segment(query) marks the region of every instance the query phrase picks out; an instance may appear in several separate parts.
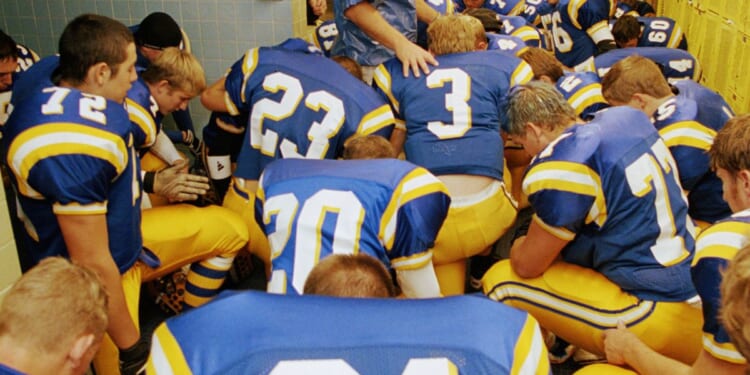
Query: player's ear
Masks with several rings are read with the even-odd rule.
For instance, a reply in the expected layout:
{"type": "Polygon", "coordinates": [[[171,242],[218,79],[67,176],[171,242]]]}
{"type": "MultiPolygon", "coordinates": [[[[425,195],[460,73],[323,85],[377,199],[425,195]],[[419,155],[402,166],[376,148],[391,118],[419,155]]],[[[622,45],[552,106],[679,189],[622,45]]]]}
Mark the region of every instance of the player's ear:
{"type": "Polygon", "coordinates": [[[91,359],[90,353],[95,349],[94,347],[97,343],[94,334],[86,334],[79,337],[73,342],[67,355],[67,363],[71,368],[76,369],[87,367],[91,359]]]}
{"type": "Polygon", "coordinates": [[[743,192],[746,196],[750,196],[750,171],[746,170],[747,169],[743,169],[739,171],[736,174],[737,183],[741,186],[743,192]]]}
{"type": "Polygon", "coordinates": [[[556,82],[551,79],[548,75],[541,75],[538,79],[543,82],[548,83],[554,85],[556,82]]]}
{"type": "Polygon", "coordinates": [[[646,107],[648,102],[648,99],[645,94],[638,93],[634,93],[631,97],[630,101],[628,103],[629,106],[642,110],[645,110],[646,107]]]}
{"type": "Polygon", "coordinates": [[[96,83],[98,85],[104,85],[108,81],[111,76],[112,71],[108,65],[104,62],[98,62],[90,67],[87,73],[86,80],[92,83],[96,83]]]}
{"type": "Polygon", "coordinates": [[[542,133],[542,128],[538,125],[532,122],[527,122],[524,127],[525,129],[525,135],[527,138],[530,134],[537,138],[541,137],[542,133]]]}

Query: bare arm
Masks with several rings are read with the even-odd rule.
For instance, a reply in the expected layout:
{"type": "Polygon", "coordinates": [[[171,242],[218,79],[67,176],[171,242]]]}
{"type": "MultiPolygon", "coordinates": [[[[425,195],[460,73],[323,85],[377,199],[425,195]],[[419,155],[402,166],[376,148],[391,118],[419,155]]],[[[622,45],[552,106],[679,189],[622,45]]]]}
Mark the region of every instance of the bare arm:
{"type": "Polygon", "coordinates": [[[558,238],[547,231],[532,218],[527,235],[528,236],[518,238],[514,243],[511,249],[510,256],[512,269],[520,276],[524,278],[532,278],[540,276],[557,258],[562,250],[569,241],[558,238]]]}
{"type": "Polygon", "coordinates": [[[226,77],[222,77],[207,88],[203,92],[200,99],[203,106],[211,111],[228,112],[228,109],[225,100],[225,83],[226,77]]]}
{"type": "MultiPolygon", "coordinates": [[[[430,53],[413,43],[387,22],[373,6],[368,2],[364,1],[348,8],[344,12],[345,16],[355,24],[374,40],[395,52],[396,56],[403,63],[403,73],[405,77],[409,75],[410,68],[416,77],[420,76],[420,69],[427,75],[430,71],[427,64],[438,65],[437,61],[430,53]]],[[[422,5],[426,5],[422,0],[422,5]]]]}
{"type": "Polygon", "coordinates": [[[139,333],[134,322],[128,310],[122,286],[122,278],[109,250],[108,235],[106,217],[103,213],[94,215],[58,215],[57,219],[67,248],[71,258],[74,262],[98,274],[108,294],[109,300],[108,309],[109,323],[107,331],[117,347],[122,348],[128,348],[134,345],[139,339],[139,333]]]}
{"type": "Polygon", "coordinates": [[[390,138],[390,142],[394,149],[395,153],[397,158],[403,151],[403,147],[405,142],[406,134],[406,130],[399,128],[394,128],[390,138]]]}
{"type": "Polygon", "coordinates": [[[417,14],[418,19],[424,23],[429,24],[436,18],[441,14],[427,4],[426,4],[425,0],[416,0],[415,3],[417,14]]]}
{"type": "Polygon", "coordinates": [[[628,330],[623,323],[619,322],[617,328],[604,331],[604,343],[606,356],[609,362],[618,365],[628,365],[634,369],[640,374],[647,375],[680,374],[714,374],[739,375],[744,374],[744,366],[723,361],[714,357],[703,349],[692,367],[671,358],[664,356],[650,348],[633,333],[628,330]]]}

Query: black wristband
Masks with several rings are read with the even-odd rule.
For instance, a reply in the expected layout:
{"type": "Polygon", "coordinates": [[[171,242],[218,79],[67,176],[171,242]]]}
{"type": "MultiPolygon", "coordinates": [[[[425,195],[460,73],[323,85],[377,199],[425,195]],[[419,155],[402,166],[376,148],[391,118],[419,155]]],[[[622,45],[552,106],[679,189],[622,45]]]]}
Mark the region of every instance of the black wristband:
{"type": "Polygon", "coordinates": [[[146,193],[150,193],[150,194],[154,193],[154,185],[155,177],[157,172],[145,172],[143,180],[143,189],[146,193]]]}

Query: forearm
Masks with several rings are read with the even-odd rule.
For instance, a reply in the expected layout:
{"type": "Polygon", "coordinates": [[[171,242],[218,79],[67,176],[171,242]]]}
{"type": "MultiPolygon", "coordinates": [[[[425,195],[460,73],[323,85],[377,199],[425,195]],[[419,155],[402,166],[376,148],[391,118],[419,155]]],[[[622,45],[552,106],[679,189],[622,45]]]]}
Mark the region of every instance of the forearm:
{"type": "Polygon", "coordinates": [[[201,95],[200,99],[203,106],[211,111],[224,112],[229,112],[225,101],[225,95],[226,91],[224,86],[225,84],[226,77],[222,77],[206,89],[201,95]]]}
{"type": "Polygon", "coordinates": [[[690,374],[690,367],[683,363],[662,355],[655,351],[639,340],[633,340],[628,348],[622,353],[626,363],[638,373],[642,375],[662,375],[666,374],[675,375],[685,375],[690,374]]]}
{"type": "Polygon", "coordinates": [[[391,26],[370,3],[365,1],[350,7],[346,9],[344,13],[346,17],[354,23],[371,38],[389,49],[393,51],[397,50],[399,46],[407,43],[411,43],[403,34],[391,26]]]}
{"type": "Polygon", "coordinates": [[[437,18],[441,14],[428,5],[426,3],[424,0],[416,0],[415,3],[417,14],[419,21],[429,24],[437,18]]]}
{"type": "Polygon", "coordinates": [[[163,129],[157,134],[156,140],[154,144],[149,150],[169,165],[173,165],[179,160],[183,160],[182,156],[177,150],[173,143],[165,133],[163,129]]]}
{"type": "Polygon", "coordinates": [[[430,261],[422,267],[417,269],[401,270],[396,271],[398,281],[404,295],[409,298],[434,298],[442,296],[437,278],[433,266],[432,261],[430,261]]]}
{"type": "Polygon", "coordinates": [[[135,344],[139,338],[139,332],[128,310],[122,284],[122,278],[109,250],[108,235],[105,214],[97,215],[58,215],[57,219],[67,248],[72,260],[76,263],[95,272],[101,280],[108,294],[108,311],[109,323],[107,331],[114,342],[119,348],[127,348],[135,344]]]}

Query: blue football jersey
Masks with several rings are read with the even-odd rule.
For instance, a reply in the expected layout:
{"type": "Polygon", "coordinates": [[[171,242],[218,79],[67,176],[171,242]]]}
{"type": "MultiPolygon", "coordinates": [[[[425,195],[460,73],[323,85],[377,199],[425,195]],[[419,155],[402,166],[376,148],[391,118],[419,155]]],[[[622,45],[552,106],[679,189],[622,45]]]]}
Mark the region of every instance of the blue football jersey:
{"type": "Polygon", "coordinates": [[[529,24],[523,17],[517,16],[505,16],[499,15],[498,18],[502,25],[501,34],[513,36],[521,38],[527,46],[533,47],[548,48],[546,39],[543,33],[543,31],[529,24]]]}
{"type": "Polygon", "coordinates": [[[69,256],[56,217],[60,215],[106,214],[109,242],[109,250],[120,271],[124,272],[134,264],[141,248],[140,215],[140,166],[134,150],[130,123],[127,112],[121,104],[71,88],[47,86],[37,88],[37,93],[28,95],[17,104],[6,125],[3,149],[7,152],[5,160],[13,173],[13,181],[25,219],[25,226],[30,239],[27,244],[33,258],[38,261],[47,256],[69,256]]]}
{"type": "Polygon", "coordinates": [[[659,47],[634,47],[630,48],[622,48],[612,50],[598,56],[594,60],[597,74],[602,77],[608,72],[615,63],[631,55],[639,55],[650,59],[657,63],[666,79],[671,83],[686,79],[697,80],[700,76],[701,69],[698,61],[693,55],[686,51],[679,49],[659,47]]]}
{"type": "Polygon", "coordinates": [[[309,41],[320,49],[326,57],[331,57],[331,50],[338,35],[338,30],[334,20],[328,20],[318,24],[310,36],[309,41]]]}
{"type": "Polygon", "coordinates": [[[161,124],[163,116],[159,111],[158,105],[151,94],[145,81],[139,77],[132,85],[127,94],[126,101],[126,106],[133,128],[134,139],[136,148],[141,149],[145,149],[151,146],[156,141],[156,136],[161,129],[161,124]]]}
{"type": "MultiPolygon", "coordinates": [[[[486,8],[491,10],[500,15],[506,15],[515,16],[523,13],[525,8],[524,4],[524,0],[485,0],[481,8],[486,8]]],[[[455,7],[457,14],[462,12],[467,8],[463,0],[454,0],[455,7]]]]}
{"type": "Polygon", "coordinates": [[[556,56],[562,64],[578,71],[593,70],[593,56],[598,52],[597,43],[606,40],[615,41],[608,26],[608,21],[615,9],[615,0],[560,0],[551,13],[542,15],[541,20],[543,26],[552,36],[556,56]]]}
{"type": "Polygon", "coordinates": [[[503,145],[500,134],[500,127],[505,121],[504,105],[509,88],[530,81],[533,76],[530,66],[521,59],[492,50],[435,56],[440,65],[432,69],[430,75],[403,77],[401,61],[393,59],[378,67],[374,75],[374,82],[379,92],[390,101],[398,117],[404,119],[407,133],[404,150],[407,160],[426,168],[436,175],[451,174],[463,174],[482,175],[502,180],[503,162],[503,145]]]}
{"type": "Polygon", "coordinates": [[[689,275],[694,246],[694,227],[687,213],[687,203],[678,181],[675,163],[668,149],[645,114],[629,107],[613,107],[599,112],[590,123],[570,127],[533,159],[525,175],[522,186],[535,212],[534,220],[553,235],[569,242],[562,252],[565,261],[596,270],[618,285],[625,291],[643,299],[659,301],[684,301],[696,295],[689,275]]]}
{"type": "Polygon", "coordinates": [[[345,10],[364,1],[368,1],[380,14],[386,22],[412,42],[417,42],[417,15],[414,0],[334,0],[334,7],[335,19],[339,35],[333,46],[332,55],[344,55],[352,58],[363,66],[375,66],[395,56],[394,52],[374,40],[344,15],[345,10]]]}
{"type": "MultiPolygon", "coordinates": [[[[731,211],[728,205],[723,199],[722,183],[710,167],[708,152],[717,133],[729,118],[723,111],[723,105],[712,106],[710,101],[706,102],[699,102],[688,97],[687,91],[669,99],[662,103],[655,111],[652,120],[660,135],[671,152],[676,162],[682,187],[688,192],[689,214],[695,219],[711,223],[715,221],[730,215],[731,211]],[[706,123],[701,122],[701,118],[711,120],[706,123]]],[[[700,85],[690,80],[691,86],[700,86],[700,85]]]]}
{"type": "Polygon", "coordinates": [[[376,134],[389,138],[394,122],[393,115],[387,103],[365,84],[354,77],[334,61],[324,57],[318,49],[300,39],[290,39],[278,46],[251,49],[233,65],[226,78],[226,100],[230,114],[249,113],[249,120],[234,176],[251,180],[257,180],[266,164],[278,158],[308,158],[312,159],[335,158],[342,154],[344,141],[356,134],[376,134]]]}
{"type": "Polygon", "coordinates": [[[551,374],[546,350],[537,322],[527,313],[476,295],[420,300],[339,298],[319,296],[281,296],[251,291],[231,294],[227,293],[200,308],[167,320],[156,329],[152,342],[151,358],[147,368],[147,374],[251,374],[255,375],[278,374],[443,375],[506,374],[551,374]]]}
{"type": "Polygon", "coordinates": [[[609,106],[602,94],[602,89],[599,76],[592,72],[567,72],[556,82],[556,87],[563,95],[568,102],[575,110],[577,115],[581,118],[588,121],[594,116],[596,112],[609,106]]]}
{"type": "Polygon", "coordinates": [[[309,272],[320,259],[333,253],[366,253],[382,261],[388,268],[399,269],[418,268],[430,261],[432,254],[430,249],[448,211],[450,201],[444,184],[424,169],[404,161],[392,159],[354,160],[315,160],[285,159],[269,164],[262,176],[256,200],[256,219],[264,229],[270,244],[273,273],[268,290],[277,293],[301,294],[309,272]]]}
{"type": "Polygon", "coordinates": [[[691,271],[693,281],[698,292],[701,297],[704,321],[703,328],[704,335],[703,344],[704,349],[716,358],[733,363],[743,364],[747,361],[731,342],[726,330],[718,318],[721,305],[720,285],[723,271],[738,252],[750,244],[750,209],[736,213],[728,218],[718,222],[701,232],[696,242],[696,250],[691,271]]]}
{"type": "Polygon", "coordinates": [[[31,49],[18,43],[16,46],[18,56],[17,61],[18,65],[14,73],[12,73],[12,79],[13,83],[8,87],[0,92],[0,137],[2,134],[2,128],[12,110],[11,99],[14,88],[14,84],[24,72],[30,69],[33,64],[39,61],[39,56],[31,49]]]}
{"type": "Polygon", "coordinates": [[[494,50],[510,54],[510,55],[518,57],[526,51],[528,50],[528,46],[522,39],[518,37],[487,32],[486,34],[488,41],[488,45],[487,50],[494,50]]]}
{"type": "MultiPolygon", "coordinates": [[[[658,47],[677,48],[687,50],[687,41],[681,28],[673,19],[666,17],[636,17],[641,26],[641,36],[638,40],[637,47],[658,47]]],[[[611,29],[614,25],[616,20],[614,19],[609,22],[611,29]]]]}

